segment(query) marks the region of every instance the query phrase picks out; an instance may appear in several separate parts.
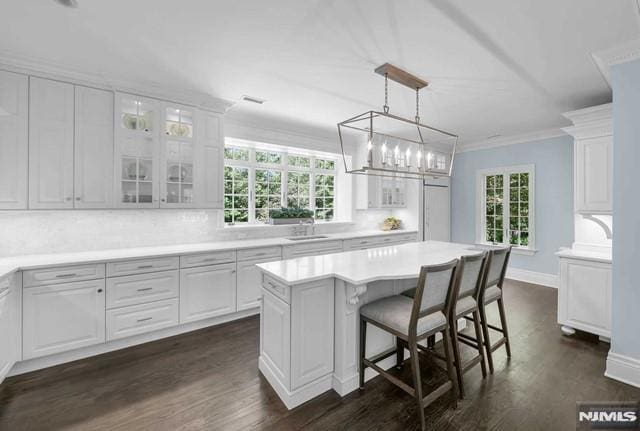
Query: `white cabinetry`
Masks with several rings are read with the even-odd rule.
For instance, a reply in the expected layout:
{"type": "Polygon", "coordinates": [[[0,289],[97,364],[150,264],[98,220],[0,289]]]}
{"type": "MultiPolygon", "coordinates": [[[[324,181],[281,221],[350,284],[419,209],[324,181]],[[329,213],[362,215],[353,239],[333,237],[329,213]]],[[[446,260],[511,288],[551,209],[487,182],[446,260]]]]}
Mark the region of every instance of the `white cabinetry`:
{"type": "Polygon", "coordinates": [[[285,302],[290,296],[273,292],[280,287],[288,289],[264,275],[263,302],[261,310],[261,328],[260,369],[265,373],[276,378],[284,387],[287,392],[293,392],[333,372],[334,340],[334,289],[333,280],[325,280],[302,284],[291,289],[290,304],[285,302]]]}
{"type": "Polygon", "coordinates": [[[236,312],[236,263],[181,269],[180,274],[180,322],[185,323],[236,312]]]}
{"type": "Polygon", "coordinates": [[[0,278],[0,384],[2,382],[15,363],[21,359],[21,330],[22,326],[21,317],[20,274],[12,274],[7,276],[0,278]]]}
{"type": "Polygon", "coordinates": [[[340,252],[343,250],[343,244],[341,240],[332,240],[334,241],[311,242],[293,245],[288,245],[283,247],[283,258],[288,259],[307,256],[314,256],[340,252]]]}
{"type": "Polygon", "coordinates": [[[0,209],[26,209],[28,193],[28,76],[8,72],[0,71],[0,209]]]}
{"type": "Polygon", "coordinates": [[[611,104],[606,104],[563,114],[575,124],[562,130],[574,137],[575,181],[575,204],[576,212],[588,214],[612,214],[613,142],[613,133],[611,104]]]}
{"type": "Polygon", "coordinates": [[[433,179],[425,180],[423,189],[424,195],[424,240],[446,241],[450,241],[450,190],[448,178],[433,179]]]}
{"type": "Polygon", "coordinates": [[[259,307],[261,295],[261,284],[262,278],[261,273],[256,266],[256,264],[274,261],[281,259],[281,247],[271,247],[261,249],[243,250],[238,253],[237,274],[237,310],[240,311],[259,307]]]}
{"type": "Polygon", "coordinates": [[[558,321],[569,334],[574,328],[608,338],[611,336],[611,301],[612,281],[611,264],[580,259],[560,257],[560,281],[558,297],[559,302],[558,309],[558,321]]]}
{"type": "Polygon", "coordinates": [[[113,134],[113,101],[114,97],[112,92],[85,87],[75,86],[75,123],[74,208],[109,208],[113,206],[112,192],[113,188],[113,149],[114,145],[113,134]]]}
{"type": "Polygon", "coordinates": [[[107,310],[106,315],[107,340],[109,341],[149,332],[177,325],[179,311],[178,298],[165,300],[109,310],[107,310]]]}
{"type": "Polygon", "coordinates": [[[101,343],[105,342],[105,283],[104,279],[45,286],[24,288],[23,293],[23,358],[28,359],[101,343]]]}
{"type": "Polygon", "coordinates": [[[356,205],[357,209],[396,208],[402,208],[406,207],[406,180],[401,178],[385,177],[370,175],[358,175],[356,178],[357,198],[356,205]]]}
{"type": "Polygon", "coordinates": [[[50,209],[73,208],[74,138],[74,87],[70,84],[32,77],[30,79],[29,112],[29,207],[33,209],[50,209]]]}
{"type": "Polygon", "coordinates": [[[196,183],[199,188],[196,192],[199,207],[208,208],[223,208],[223,151],[224,141],[221,116],[210,112],[200,111],[200,116],[199,137],[201,144],[198,149],[201,153],[196,162],[197,173],[196,178],[196,183]]]}

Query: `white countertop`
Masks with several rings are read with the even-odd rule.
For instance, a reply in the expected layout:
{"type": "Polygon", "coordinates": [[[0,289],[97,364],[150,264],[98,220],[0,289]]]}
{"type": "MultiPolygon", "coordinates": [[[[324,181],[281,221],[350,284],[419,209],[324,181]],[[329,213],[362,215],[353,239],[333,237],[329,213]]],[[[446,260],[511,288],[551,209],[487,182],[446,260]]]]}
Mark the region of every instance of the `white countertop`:
{"type": "Polygon", "coordinates": [[[607,263],[612,263],[612,256],[611,252],[606,253],[602,252],[589,251],[571,248],[564,248],[555,253],[556,255],[560,257],[577,259],[593,261],[607,263]]]}
{"type": "Polygon", "coordinates": [[[292,241],[282,237],[200,243],[145,247],[99,250],[80,252],[43,254],[33,255],[26,255],[4,258],[0,258],[0,277],[19,270],[32,269],[51,266],[98,262],[105,262],[130,259],[165,256],[175,256],[187,254],[229,250],[237,250],[273,246],[287,246],[312,242],[317,243],[334,240],[341,240],[374,236],[406,234],[414,232],[417,236],[417,231],[405,230],[388,231],[372,230],[322,234],[328,238],[292,241]]]}
{"type": "Polygon", "coordinates": [[[344,252],[318,256],[304,257],[274,262],[259,264],[257,266],[280,282],[289,285],[293,285],[333,277],[358,285],[377,280],[402,279],[417,278],[421,266],[445,263],[464,255],[472,255],[480,252],[479,248],[472,245],[434,241],[425,241],[372,249],[344,252]]]}

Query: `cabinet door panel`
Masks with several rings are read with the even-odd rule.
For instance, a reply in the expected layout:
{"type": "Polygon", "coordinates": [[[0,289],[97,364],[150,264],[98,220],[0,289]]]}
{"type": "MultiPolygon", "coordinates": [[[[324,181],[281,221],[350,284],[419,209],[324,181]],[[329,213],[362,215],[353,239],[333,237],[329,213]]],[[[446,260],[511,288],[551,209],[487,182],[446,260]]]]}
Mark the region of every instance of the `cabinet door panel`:
{"type": "Polygon", "coordinates": [[[199,202],[197,206],[207,208],[222,208],[223,204],[223,185],[222,181],[223,171],[223,160],[222,149],[224,144],[222,132],[222,120],[217,114],[202,112],[201,115],[200,140],[202,151],[201,164],[198,181],[201,185],[201,193],[198,194],[199,202]]]}
{"type": "Polygon", "coordinates": [[[236,276],[235,263],[231,264],[217,265],[184,269],[180,271],[180,322],[184,323],[209,318],[234,312],[236,311],[236,276]]]}
{"type": "Polygon", "coordinates": [[[237,291],[237,307],[238,311],[259,307],[262,294],[262,282],[263,278],[262,273],[255,265],[259,263],[269,262],[281,258],[279,257],[272,257],[272,258],[242,262],[238,262],[237,291]]]}
{"type": "Polygon", "coordinates": [[[13,304],[11,298],[12,292],[8,289],[3,290],[0,285],[0,372],[0,383],[1,383],[13,365],[14,359],[14,342],[12,335],[13,335],[12,308],[13,304]]]}
{"type": "Polygon", "coordinates": [[[260,353],[261,359],[267,362],[270,367],[280,380],[289,388],[290,382],[290,368],[291,360],[290,351],[291,319],[289,306],[266,290],[263,290],[263,300],[261,310],[261,342],[260,353]]]}
{"type": "Polygon", "coordinates": [[[106,313],[107,340],[109,341],[149,332],[177,325],[179,311],[178,298],[160,301],[108,310],[106,313]]]}
{"type": "Polygon", "coordinates": [[[36,209],[48,209],[73,208],[73,177],[74,169],[73,165],[74,137],[74,85],[32,77],[30,81],[29,113],[29,207],[36,209]]]}
{"type": "Polygon", "coordinates": [[[50,286],[23,288],[23,359],[29,359],[105,342],[105,296],[104,292],[105,280],[88,281],[50,286]]]}
{"type": "Polygon", "coordinates": [[[0,209],[27,209],[28,159],[28,76],[0,71],[0,209]]]}
{"type": "Polygon", "coordinates": [[[610,265],[601,265],[568,260],[565,264],[563,277],[566,281],[566,286],[560,286],[566,289],[566,303],[559,306],[565,306],[566,314],[566,323],[570,326],[600,335],[610,337],[611,323],[611,272],[610,265]]]}
{"type": "Polygon", "coordinates": [[[113,144],[113,93],[90,88],[77,86],[75,90],[75,172],[74,207],[79,208],[108,208],[112,206],[113,144]]]}
{"type": "Polygon", "coordinates": [[[450,191],[449,187],[444,187],[437,185],[428,185],[424,187],[424,226],[425,240],[443,241],[447,242],[450,241],[450,191]]]}
{"type": "Polygon", "coordinates": [[[576,207],[579,212],[611,213],[612,207],[612,136],[577,141],[576,146],[576,207]]]}

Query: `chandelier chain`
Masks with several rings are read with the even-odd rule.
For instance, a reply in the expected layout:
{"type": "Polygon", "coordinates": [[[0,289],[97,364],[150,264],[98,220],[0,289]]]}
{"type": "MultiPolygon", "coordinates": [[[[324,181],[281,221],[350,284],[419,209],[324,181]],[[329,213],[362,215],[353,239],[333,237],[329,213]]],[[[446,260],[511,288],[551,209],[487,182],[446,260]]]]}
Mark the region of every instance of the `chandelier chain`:
{"type": "Polygon", "coordinates": [[[385,102],[383,108],[384,112],[387,113],[389,112],[388,99],[388,73],[386,73],[384,74],[385,80],[385,102]]]}
{"type": "Polygon", "coordinates": [[[416,88],[416,115],[415,117],[416,123],[419,123],[420,119],[419,114],[419,88],[416,88]]]}

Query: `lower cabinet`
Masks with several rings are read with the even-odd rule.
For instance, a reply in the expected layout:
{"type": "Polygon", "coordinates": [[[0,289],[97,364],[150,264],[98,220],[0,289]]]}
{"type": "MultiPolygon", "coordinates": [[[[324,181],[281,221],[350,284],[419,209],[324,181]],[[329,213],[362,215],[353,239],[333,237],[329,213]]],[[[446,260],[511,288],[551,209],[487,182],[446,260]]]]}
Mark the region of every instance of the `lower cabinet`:
{"type": "Polygon", "coordinates": [[[0,384],[9,372],[13,365],[19,358],[19,339],[18,339],[20,323],[17,318],[19,316],[16,298],[19,291],[12,282],[13,276],[9,276],[4,278],[0,278],[0,384]]]}
{"type": "Polygon", "coordinates": [[[254,260],[243,262],[238,262],[237,267],[238,271],[237,276],[237,310],[239,311],[251,309],[259,307],[262,295],[261,290],[261,286],[262,274],[256,266],[258,264],[281,259],[279,257],[276,259],[272,258],[270,259],[254,260]]]}
{"type": "Polygon", "coordinates": [[[214,265],[184,269],[180,269],[180,324],[209,318],[231,313],[236,311],[236,263],[214,265]]]}
{"type": "Polygon", "coordinates": [[[101,279],[46,286],[23,288],[23,359],[29,359],[75,349],[105,342],[105,280],[101,279]]]}
{"type": "Polygon", "coordinates": [[[107,341],[114,340],[161,329],[177,325],[179,312],[178,298],[172,299],[108,310],[106,314],[107,341]]]}
{"type": "Polygon", "coordinates": [[[342,252],[343,250],[343,241],[339,240],[331,240],[333,241],[313,242],[309,242],[293,245],[288,245],[283,247],[283,259],[291,259],[300,257],[321,255],[342,252]]]}
{"type": "Polygon", "coordinates": [[[612,280],[611,264],[578,259],[560,258],[560,280],[558,296],[558,322],[566,327],[577,329],[605,337],[610,338],[611,334],[611,302],[612,280]]]}
{"type": "Polygon", "coordinates": [[[282,299],[288,296],[276,296],[273,292],[273,287],[266,282],[263,289],[263,298],[261,312],[261,343],[260,352],[261,358],[289,391],[293,391],[315,380],[333,372],[334,346],[333,328],[334,322],[334,288],[333,279],[298,285],[291,289],[291,303],[289,304],[282,299]]]}

